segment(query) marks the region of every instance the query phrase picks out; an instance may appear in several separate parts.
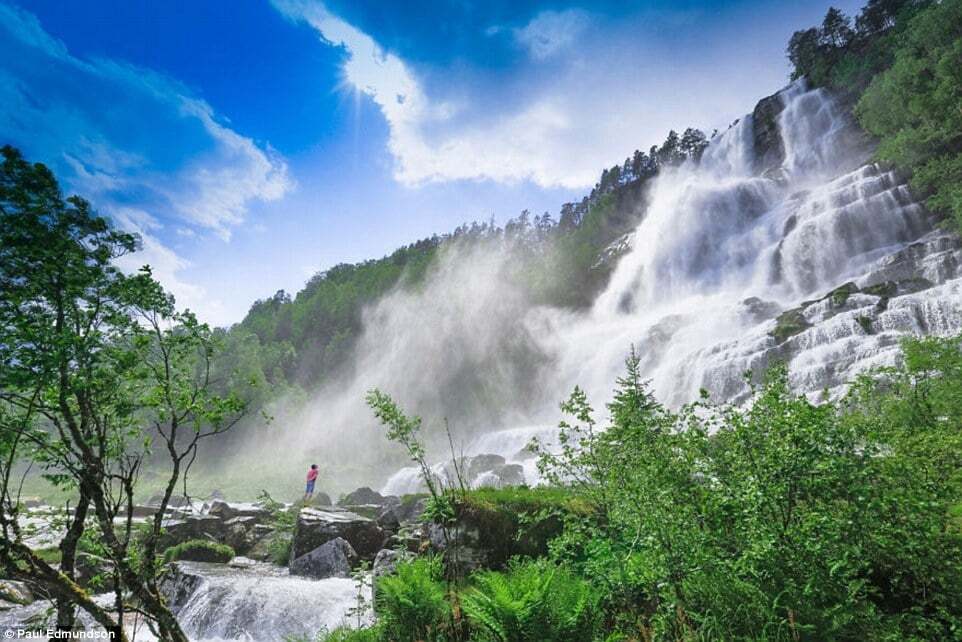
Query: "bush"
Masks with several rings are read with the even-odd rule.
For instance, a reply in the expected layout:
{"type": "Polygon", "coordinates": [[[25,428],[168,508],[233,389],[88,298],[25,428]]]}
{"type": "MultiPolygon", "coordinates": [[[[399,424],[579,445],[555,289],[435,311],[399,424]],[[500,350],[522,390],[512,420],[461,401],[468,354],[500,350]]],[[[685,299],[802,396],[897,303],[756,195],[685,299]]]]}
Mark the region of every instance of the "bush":
{"type": "Polygon", "coordinates": [[[586,582],[563,567],[541,560],[512,564],[507,572],[484,571],[472,576],[476,586],[462,594],[463,610],[474,630],[472,639],[499,642],[544,642],[593,639],[599,628],[599,601],[597,592],[586,582]]]}
{"type": "Polygon", "coordinates": [[[398,563],[395,575],[382,577],[376,585],[376,607],[385,638],[393,642],[442,640],[447,638],[446,633],[452,629],[452,610],[442,578],[443,570],[440,558],[419,558],[414,561],[398,563]]]}
{"type": "Polygon", "coordinates": [[[190,540],[171,547],[164,552],[164,559],[167,563],[177,560],[224,563],[231,561],[235,554],[233,548],[227,545],[205,540],[190,540]]]}

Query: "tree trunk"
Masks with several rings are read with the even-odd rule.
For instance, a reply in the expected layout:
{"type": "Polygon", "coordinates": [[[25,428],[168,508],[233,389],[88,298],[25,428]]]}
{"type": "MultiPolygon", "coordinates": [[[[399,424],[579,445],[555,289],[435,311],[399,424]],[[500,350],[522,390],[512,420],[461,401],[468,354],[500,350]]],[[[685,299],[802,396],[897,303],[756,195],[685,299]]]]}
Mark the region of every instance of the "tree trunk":
{"type": "MultiPolygon", "coordinates": [[[[81,537],[83,533],[90,500],[85,491],[81,488],[74,514],[69,527],[59,546],[61,554],[60,571],[75,582],[75,569],[77,548],[81,537]]],[[[74,601],[64,597],[57,597],[56,603],[57,614],[56,625],[59,630],[70,630],[74,625],[76,607],[74,601]]]]}

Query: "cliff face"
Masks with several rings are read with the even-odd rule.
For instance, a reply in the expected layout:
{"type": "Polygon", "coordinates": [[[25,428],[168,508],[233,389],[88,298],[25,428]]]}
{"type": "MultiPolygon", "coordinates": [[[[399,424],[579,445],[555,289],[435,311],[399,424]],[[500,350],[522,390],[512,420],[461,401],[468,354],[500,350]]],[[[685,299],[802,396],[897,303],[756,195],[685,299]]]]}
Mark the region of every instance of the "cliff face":
{"type": "Polygon", "coordinates": [[[762,174],[780,167],[785,158],[784,144],[779,131],[778,118],[784,108],[784,104],[781,95],[777,93],[762,99],[758,102],[752,113],[753,135],[754,169],[756,173],[762,174]]]}

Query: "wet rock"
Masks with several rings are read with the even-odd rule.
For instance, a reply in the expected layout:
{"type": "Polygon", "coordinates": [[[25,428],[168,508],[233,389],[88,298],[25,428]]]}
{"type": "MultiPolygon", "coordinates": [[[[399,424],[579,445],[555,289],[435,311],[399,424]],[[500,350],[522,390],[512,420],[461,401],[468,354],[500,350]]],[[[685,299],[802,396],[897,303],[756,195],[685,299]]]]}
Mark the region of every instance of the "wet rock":
{"type": "Polygon", "coordinates": [[[324,579],[334,577],[350,578],[351,570],[358,560],[358,556],[349,542],[340,537],[336,537],[306,554],[293,559],[290,565],[290,571],[292,575],[299,575],[319,579],[324,579]]]}
{"type": "Polygon", "coordinates": [[[35,599],[32,592],[26,584],[22,582],[12,580],[0,579],[0,599],[9,602],[19,605],[24,605],[32,603],[35,599]]]}
{"type": "Polygon", "coordinates": [[[153,517],[158,511],[158,505],[136,505],[132,507],[132,516],[135,518],[144,518],[153,517]]]}
{"type": "Polygon", "coordinates": [[[782,310],[777,303],[763,300],[757,297],[750,297],[741,302],[753,321],[756,323],[775,317],[782,310]]]}
{"type": "Polygon", "coordinates": [[[339,506],[362,505],[375,505],[379,506],[385,504],[385,498],[379,493],[368,487],[362,487],[344,496],[338,503],[339,506]]]}
{"type": "Polygon", "coordinates": [[[800,309],[793,309],[782,313],[777,317],[775,326],[770,333],[777,343],[782,343],[791,337],[802,332],[811,326],[800,309]]]}
{"type": "Polygon", "coordinates": [[[473,481],[486,472],[491,472],[505,464],[505,457],[494,454],[482,454],[471,458],[467,468],[467,475],[469,480],[473,481]]]}
{"type": "Polygon", "coordinates": [[[758,174],[777,169],[785,159],[785,151],[779,128],[778,118],[784,107],[781,96],[775,94],[759,100],[752,114],[752,128],[755,169],[758,174]]]}
{"type": "Polygon", "coordinates": [[[251,568],[255,566],[257,562],[250,558],[242,556],[235,556],[227,565],[232,568],[237,568],[244,569],[251,568]]]}
{"type": "Polygon", "coordinates": [[[304,508],[299,512],[294,532],[291,558],[295,559],[336,538],[342,538],[349,543],[362,559],[371,560],[382,547],[385,537],[383,530],[374,520],[346,511],[321,510],[312,508],[304,508]]]}
{"type": "Polygon", "coordinates": [[[75,575],[79,584],[93,592],[102,592],[114,589],[113,566],[110,560],[86,552],[77,552],[75,564],[75,575]]]}
{"type": "Polygon", "coordinates": [[[174,614],[188,602],[190,598],[205,581],[203,577],[196,573],[192,572],[183,565],[175,562],[169,565],[166,573],[160,585],[161,590],[174,614]]]}
{"type": "Polygon", "coordinates": [[[427,542],[431,550],[443,555],[446,566],[465,574],[481,568],[489,567],[487,552],[481,543],[481,537],[479,529],[473,525],[459,524],[445,528],[433,523],[427,526],[427,542]]]}
{"type": "Polygon", "coordinates": [[[501,481],[501,486],[519,486],[525,483],[524,468],[519,464],[514,463],[501,466],[494,471],[501,481]]]}

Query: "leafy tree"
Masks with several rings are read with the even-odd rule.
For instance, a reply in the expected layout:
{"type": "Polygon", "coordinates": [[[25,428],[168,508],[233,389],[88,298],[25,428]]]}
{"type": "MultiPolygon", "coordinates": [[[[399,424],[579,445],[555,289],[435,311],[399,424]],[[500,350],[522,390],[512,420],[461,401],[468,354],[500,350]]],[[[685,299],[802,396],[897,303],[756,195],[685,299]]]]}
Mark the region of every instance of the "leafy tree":
{"type": "Polygon", "coordinates": [[[106,626],[122,619],[129,608],[144,614],[164,640],[187,640],[159,591],[158,545],[165,510],[178,482],[187,490],[186,476],[201,440],[224,432],[238,420],[247,405],[232,392],[218,394],[212,387],[212,364],[218,337],[189,313],[176,313],[173,302],[145,268],[130,276],[117,270],[114,260],[137,249],[137,238],[114,229],[80,197],[63,198],[53,174],[43,165],[26,163],[15,149],[4,147],[0,186],[0,397],[13,435],[6,439],[0,490],[0,527],[3,531],[0,562],[8,575],[38,584],[57,599],[59,626],[71,626],[77,604],[106,626]],[[24,544],[16,487],[11,484],[13,467],[26,459],[40,465],[51,482],[67,490],[76,489],[76,503],[61,543],[61,572],[54,571],[24,544]],[[75,582],[74,565],[78,543],[85,532],[88,517],[95,521],[117,585],[113,616],[88,598],[75,582]],[[170,466],[158,512],[144,534],[133,530],[134,493],[143,466],[163,466],[153,457],[156,442],[170,466]]]}

